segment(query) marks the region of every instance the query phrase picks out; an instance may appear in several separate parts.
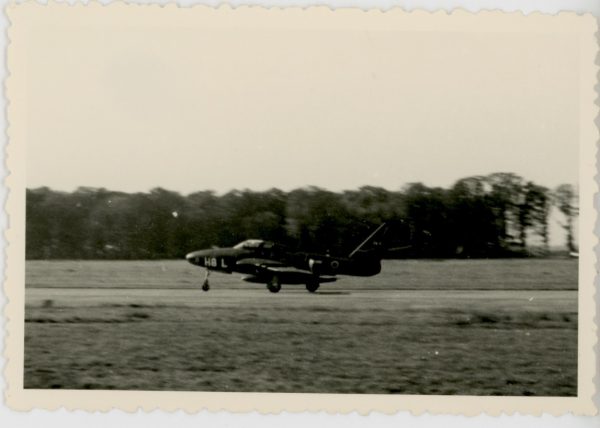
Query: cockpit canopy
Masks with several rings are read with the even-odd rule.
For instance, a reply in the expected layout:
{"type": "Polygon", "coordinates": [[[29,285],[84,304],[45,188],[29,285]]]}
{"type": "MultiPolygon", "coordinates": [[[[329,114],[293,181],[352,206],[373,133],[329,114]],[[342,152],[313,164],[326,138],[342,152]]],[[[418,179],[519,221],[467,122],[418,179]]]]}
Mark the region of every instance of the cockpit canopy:
{"type": "Polygon", "coordinates": [[[233,248],[238,249],[254,249],[261,248],[264,246],[265,242],[264,240],[256,239],[249,239],[244,241],[243,241],[235,245],[233,248]]]}

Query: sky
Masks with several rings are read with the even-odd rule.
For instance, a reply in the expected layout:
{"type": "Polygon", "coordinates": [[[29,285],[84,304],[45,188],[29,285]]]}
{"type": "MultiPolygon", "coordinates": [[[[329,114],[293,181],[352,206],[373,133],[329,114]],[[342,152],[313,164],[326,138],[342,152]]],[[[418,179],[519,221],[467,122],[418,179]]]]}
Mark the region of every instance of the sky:
{"type": "Polygon", "coordinates": [[[199,25],[146,27],[133,24],[120,26],[82,25],[74,29],[50,25],[31,34],[28,60],[27,127],[27,186],[72,190],[82,185],[134,192],[160,187],[185,193],[208,189],[222,193],[232,189],[291,189],[311,184],[336,191],[370,185],[395,190],[412,181],[446,188],[460,178],[508,170],[547,187],[578,182],[578,51],[573,36],[554,34],[481,33],[476,36],[463,32],[351,30],[251,29],[234,32],[199,25]]]}

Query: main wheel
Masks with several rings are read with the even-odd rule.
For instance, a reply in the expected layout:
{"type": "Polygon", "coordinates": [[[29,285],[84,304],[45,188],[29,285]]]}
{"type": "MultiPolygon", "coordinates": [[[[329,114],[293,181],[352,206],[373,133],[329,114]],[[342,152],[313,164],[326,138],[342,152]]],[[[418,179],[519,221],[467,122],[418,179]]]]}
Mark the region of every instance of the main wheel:
{"type": "Polygon", "coordinates": [[[275,274],[267,284],[267,287],[270,292],[275,293],[279,292],[281,288],[281,283],[278,277],[275,274]]]}
{"type": "Polygon", "coordinates": [[[309,292],[313,293],[318,289],[320,285],[318,279],[315,278],[306,283],[306,288],[309,292]]]}
{"type": "Polygon", "coordinates": [[[208,281],[205,281],[202,286],[202,290],[206,292],[210,289],[210,287],[208,281]]]}

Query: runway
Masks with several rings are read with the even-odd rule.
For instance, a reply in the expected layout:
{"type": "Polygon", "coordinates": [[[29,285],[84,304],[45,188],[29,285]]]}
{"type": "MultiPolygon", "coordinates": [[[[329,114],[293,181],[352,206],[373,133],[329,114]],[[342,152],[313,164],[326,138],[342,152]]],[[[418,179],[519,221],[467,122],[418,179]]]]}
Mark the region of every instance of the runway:
{"type": "Polygon", "coordinates": [[[251,306],[265,306],[297,308],[308,306],[330,307],[332,308],[359,305],[364,309],[372,308],[383,309],[400,305],[407,305],[412,308],[425,305],[429,308],[441,308],[449,306],[458,310],[475,307],[479,309],[497,310],[512,309],[532,311],[545,311],[556,310],[568,312],[577,312],[577,292],[572,290],[449,290],[442,293],[438,290],[350,290],[338,289],[329,291],[325,289],[314,293],[309,293],[301,286],[290,286],[275,294],[265,289],[212,289],[206,293],[198,289],[151,289],[109,288],[101,289],[79,288],[34,288],[26,290],[26,305],[30,307],[43,307],[45,302],[52,301],[52,307],[77,308],[119,305],[165,306],[199,308],[251,306]]]}

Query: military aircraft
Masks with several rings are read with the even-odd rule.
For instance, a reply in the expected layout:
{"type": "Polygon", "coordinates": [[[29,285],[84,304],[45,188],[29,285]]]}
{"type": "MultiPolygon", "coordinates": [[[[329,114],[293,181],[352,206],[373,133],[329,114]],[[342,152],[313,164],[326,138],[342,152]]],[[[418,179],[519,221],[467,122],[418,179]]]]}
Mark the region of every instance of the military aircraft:
{"type": "Polygon", "coordinates": [[[357,247],[345,257],[337,257],[326,254],[319,254],[291,251],[278,244],[258,239],[248,239],[230,248],[219,248],[205,249],[192,252],[186,255],[187,261],[194,265],[206,268],[206,274],[202,287],[205,292],[209,290],[209,275],[212,270],[230,274],[234,272],[247,275],[241,279],[249,282],[266,284],[269,291],[275,293],[280,291],[282,284],[305,284],[308,292],[315,292],[319,287],[321,283],[334,282],[337,275],[366,276],[373,276],[381,272],[381,258],[380,243],[374,239],[385,232],[385,222],[373,232],[357,247]]]}

